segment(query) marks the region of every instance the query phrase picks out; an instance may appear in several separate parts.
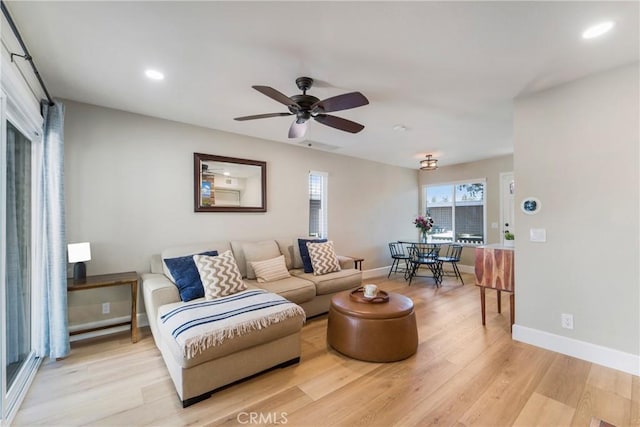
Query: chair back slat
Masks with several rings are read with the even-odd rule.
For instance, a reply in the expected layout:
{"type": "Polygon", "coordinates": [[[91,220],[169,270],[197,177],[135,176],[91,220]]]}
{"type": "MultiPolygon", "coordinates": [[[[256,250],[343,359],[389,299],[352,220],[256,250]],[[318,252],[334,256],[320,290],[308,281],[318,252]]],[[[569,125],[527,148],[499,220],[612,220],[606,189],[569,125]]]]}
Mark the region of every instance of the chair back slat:
{"type": "Polygon", "coordinates": [[[452,261],[459,262],[460,260],[461,252],[463,248],[463,246],[459,244],[450,244],[447,249],[445,257],[448,261],[452,261]]]}
{"type": "Polygon", "coordinates": [[[456,262],[460,262],[461,253],[463,246],[458,244],[454,244],[450,246],[451,250],[450,257],[456,261],[456,262]]]}
{"type": "Polygon", "coordinates": [[[390,252],[392,257],[405,257],[406,255],[404,248],[402,244],[398,242],[392,242],[390,243],[389,244],[390,252]]]}

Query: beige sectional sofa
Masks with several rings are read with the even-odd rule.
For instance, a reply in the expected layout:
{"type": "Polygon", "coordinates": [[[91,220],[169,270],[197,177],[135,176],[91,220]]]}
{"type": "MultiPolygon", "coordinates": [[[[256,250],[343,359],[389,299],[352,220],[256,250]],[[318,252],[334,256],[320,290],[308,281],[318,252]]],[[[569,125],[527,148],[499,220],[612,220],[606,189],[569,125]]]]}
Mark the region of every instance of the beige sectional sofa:
{"type": "Polygon", "coordinates": [[[235,337],[192,358],[187,358],[170,334],[158,320],[158,316],[184,304],[164,259],[186,256],[213,250],[220,252],[231,250],[248,289],[262,289],[279,295],[300,306],[308,318],[329,311],[331,296],[338,292],[356,288],[362,284],[362,273],[354,268],[353,258],[338,256],[342,270],[318,276],[302,271],[303,264],[296,238],[254,242],[229,241],[213,242],[165,249],[161,254],[152,256],[150,273],[142,274],[142,285],[144,304],[155,343],[160,350],[184,408],[210,396],[212,392],[243,379],[274,367],[297,363],[300,357],[300,330],[304,321],[303,316],[296,317],[235,337]],[[266,260],[275,255],[284,255],[285,264],[292,276],[271,282],[260,283],[254,278],[250,262],[266,260]]]}

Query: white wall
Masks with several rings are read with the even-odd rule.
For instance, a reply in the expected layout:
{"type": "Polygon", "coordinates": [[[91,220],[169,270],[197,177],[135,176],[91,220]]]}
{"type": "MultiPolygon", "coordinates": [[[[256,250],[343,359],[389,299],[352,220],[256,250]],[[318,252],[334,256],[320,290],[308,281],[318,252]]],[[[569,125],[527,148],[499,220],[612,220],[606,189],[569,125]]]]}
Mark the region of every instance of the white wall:
{"type": "MultiPolygon", "coordinates": [[[[87,265],[88,275],[131,270],[148,272],[150,256],[167,247],[211,240],[248,239],[305,236],[308,232],[308,172],[312,170],[329,172],[329,237],[335,242],[338,253],[364,257],[364,268],[369,269],[389,265],[388,243],[414,231],[411,222],[418,205],[417,170],[396,167],[291,145],[267,141],[65,100],[65,175],[68,242],[89,241],[92,246],[92,259],[87,265]],[[193,156],[194,152],[267,161],[268,196],[266,213],[193,213],[193,156]]],[[[112,288],[105,291],[77,292],[70,295],[70,316],[72,324],[101,317],[100,302],[111,301],[114,317],[127,314],[127,289],[112,288]]]]}
{"type": "Polygon", "coordinates": [[[529,216],[517,210],[515,223],[517,236],[528,236],[530,228],[545,228],[547,233],[547,243],[535,243],[518,238],[516,252],[516,335],[528,342],[543,341],[561,343],[554,346],[560,352],[565,343],[588,352],[610,349],[609,356],[622,352],[621,358],[635,363],[636,375],[640,372],[640,356],[639,191],[639,70],[637,64],[593,76],[517,100],[515,112],[514,164],[517,202],[528,196],[538,197],[542,203],[540,214],[529,216]],[[561,329],[561,313],[574,314],[575,330],[561,329]]]}
{"type": "Polygon", "coordinates": [[[23,54],[23,50],[8,22],[4,14],[0,14],[0,54],[1,58],[0,71],[5,89],[11,92],[11,96],[18,97],[25,103],[29,113],[39,117],[40,107],[40,100],[46,98],[45,92],[38,81],[34,73],[30,62],[20,57],[15,57],[13,61],[11,59],[11,53],[23,54]],[[7,89],[7,85],[11,87],[7,89]]]}
{"type": "Polygon", "coordinates": [[[241,206],[259,206],[261,203],[261,175],[255,175],[247,178],[243,179],[244,183],[244,191],[241,192],[241,206]]]}

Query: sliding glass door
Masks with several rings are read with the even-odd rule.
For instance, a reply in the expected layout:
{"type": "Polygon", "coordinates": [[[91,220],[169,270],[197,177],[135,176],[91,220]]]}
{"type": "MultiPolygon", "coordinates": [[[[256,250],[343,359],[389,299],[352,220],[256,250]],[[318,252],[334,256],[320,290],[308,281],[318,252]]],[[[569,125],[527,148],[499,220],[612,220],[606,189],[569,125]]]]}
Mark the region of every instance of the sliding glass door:
{"type": "Polygon", "coordinates": [[[0,236],[2,243],[0,250],[0,318],[1,368],[0,372],[1,388],[1,420],[8,420],[14,414],[28,387],[37,369],[38,359],[35,354],[33,309],[34,295],[34,259],[37,237],[35,231],[34,220],[36,193],[35,165],[36,153],[41,141],[39,134],[25,121],[14,103],[8,101],[7,97],[3,94],[0,110],[2,137],[0,145],[0,223],[0,236]]]}
{"type": "Polygon", "coordinates": [[[5,315],[6,329],[6,387],[10,394],[21,369],[32,351],[31,336],[31,219],[32,198],[31,193],[31,140],[21,133],[11,122],[7,122],[6,133],[6,199],[5,203],[6,221],[5,289],[6,307],[5,315]]]}

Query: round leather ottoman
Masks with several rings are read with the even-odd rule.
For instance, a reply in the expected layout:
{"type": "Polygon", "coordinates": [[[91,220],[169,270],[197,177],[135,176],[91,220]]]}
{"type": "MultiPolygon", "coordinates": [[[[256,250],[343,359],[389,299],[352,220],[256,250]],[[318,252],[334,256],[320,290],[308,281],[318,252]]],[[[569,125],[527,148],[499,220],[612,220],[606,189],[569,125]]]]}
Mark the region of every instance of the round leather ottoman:
{"type": "Polygon", "coordinates": [[[389,362],[401,360],[409,357],[417,352],[418,338],[414,309],[412,300],[406,296],[389,292],[389,302],[379,303],[365,303],[351,300],[349,291],[334,295],[331,300],[328,321],[327,339],[330,346],[342,354],[356,359],[373,362],[389,362]]]}

